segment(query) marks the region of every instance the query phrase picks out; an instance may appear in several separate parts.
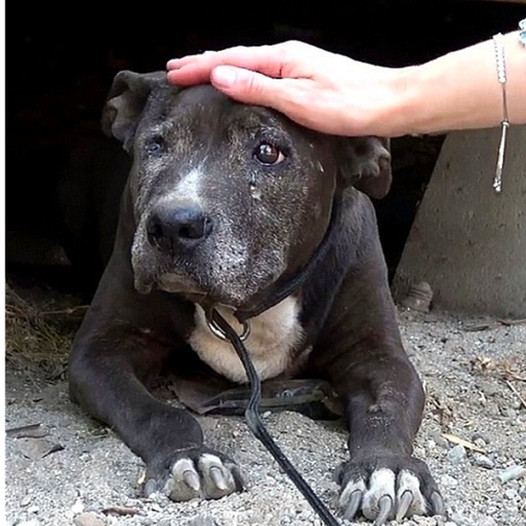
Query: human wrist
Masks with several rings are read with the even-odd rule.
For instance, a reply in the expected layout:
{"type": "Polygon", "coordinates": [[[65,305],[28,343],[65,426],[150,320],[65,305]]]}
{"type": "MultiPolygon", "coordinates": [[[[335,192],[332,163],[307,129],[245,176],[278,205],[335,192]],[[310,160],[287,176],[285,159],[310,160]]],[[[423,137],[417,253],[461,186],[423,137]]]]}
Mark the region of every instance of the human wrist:
{"type": "Polygon", "coordinates": [[[411,115],[407,110],[411,102],[412,96],[407,89],[408,78],[411,74],[412,67],[402,68],[390,68],[374,66],[375,71],[367,80],[371,88],[367,92],[364,99],[353,100],[354,90],[349,90],[352,96],[346,95],[347,99],[345,103],[348,108],[352,108],[347,114],[343,113],[342,130],[345,135],[374,135],[384,137],[395,137],[404,135],[412,132],[411,115]]]}
{"type": "Polygon", "coordinates": [[[419,111],[421,111],[421,94],[418,88],[418,84],[419,66],[409,66],[391,69],[392,76],[390,84],[391,85],[390,94],[383,119],[389,127],[389,131],[386,135],[393,137],[416,133],[420,133],[418,126],[419,111]]]}
{"type": "Polygon", "coordinates": [[[418,135],[439,131],[443,128],[440,119],[444,117],[441,97],[452,81],[447,75],[443,75],[441,64],[432,61],[423,64],[401,68],[400,74],[404,82],[404,89],[400,91],[399,111],[401,115],[400,131],[404,134],[418,135]]]}
{"type": "Polygon", "coordinates": [[[363,117],[363,127],[366,134],[387,137],[396,137],[414,133],[418,133],[416,121],[418,117],[417,113],[420,111],[419,92],[416,88],[413,78],[416,74],[416,66],[395,68],[384,68],[377,82],[381,89],[370,99],[371,105],[366,111],[363,117]]]}
{"type": "MultiPolygon", "coordinates": [[[[502,96],[497,74],[494,44],[490,39],[467,48],[452,52],[418,66],[414,66],[408,70],[405,111],[407,115],[406,132],[418,134],[446,132],[453,130],[480,128],[496,126],[502,119],[502,96]]],[[[512,37],[506,36],[505,43],[507,50],[511,51],[510,44],[519,45],[512,37]]],[[[511,97],[511,109],[516,110],[517,104],[513,105],[515,98],[511,97]]],[[[507,62],[512,66],[511,57],[507,55],[507,62]]],[[[514,88],[514,92],[524,91],[514,88]]],[[[517,110],[511,113],[517,115],[517,110]]]]}

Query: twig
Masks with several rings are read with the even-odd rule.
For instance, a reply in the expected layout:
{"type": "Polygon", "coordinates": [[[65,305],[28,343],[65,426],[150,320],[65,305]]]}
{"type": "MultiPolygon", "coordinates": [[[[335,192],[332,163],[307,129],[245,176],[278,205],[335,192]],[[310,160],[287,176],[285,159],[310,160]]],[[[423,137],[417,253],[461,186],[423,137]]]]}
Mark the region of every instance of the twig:
{"type": "Polygon", "coordinates": [[[526,324],[526,319],[508,319],[498,318],[497,321],[502,324],[508,326],[526,324]]]}
{"type": "Polygon", "coordinates": [[[40,423],[35,423],[37,424],[32,424],[6,429],[6,435],[11,436],[17,438],[41,438],[49,435],[49,431],[45,428],[44,429],[40,423]]]}
{"type": "Polygon", "coordinates": [[[80,310],[80,311],[84,311],[88,309],[90,305],[79,305],[77,306],[69,307],[64,309],[45,311],[40,312],[39,315],[42,316],[47,316],[64,314],[71,315],[80,310]]]}
{"type": "Polygon", "coordinates": [[[481,453],[486,453],[486,450],[462,438],[452,434],[442,433],[442,437],[455,444],[464,446],[465,448],[481,453]]]}
{"type": "Polygon", "coordinates": [[[108,514],[112,515],[123,516],[129,515],[131,516],[138,515],[141,513],[139,509],[130,507],[122,506],[112,506],[102,510],[104,514],[108,514]]]}
{"type": "Polygon", "coordinates": [[[513,385],[509,380],[506,380],[506,383],[510,389],[516,396],[522,405],[526,408],[526,402],[524,399],[513,385]]]}

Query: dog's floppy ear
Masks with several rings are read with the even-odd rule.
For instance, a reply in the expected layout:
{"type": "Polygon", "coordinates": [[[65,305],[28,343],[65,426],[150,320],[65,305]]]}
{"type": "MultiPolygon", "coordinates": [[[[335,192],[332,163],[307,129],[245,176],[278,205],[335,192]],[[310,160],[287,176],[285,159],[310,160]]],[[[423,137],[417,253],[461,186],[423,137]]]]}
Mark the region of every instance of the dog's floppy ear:
{"type": "Polygon", "coordinates": [[[107,97],[106,103],[103,109],[101,123],[102,129],[107,136],[114,137],[120,141],[126,151],[130,151],[134,135],[140,116],[152,89],[166,82],[166,73],[161,71],[143,74],[125,70],[116,74],[107,97]]]}
{"type": "Polygon", "coordinates": [[[391,157],[389,149],[389,139],[370,136],[366,137],[348,138],[343,139],[343,148],[341,174],[345,186],[352,185],[373,198],[383,198],[388,192],[392,181],[391,162],[391,157]]]}

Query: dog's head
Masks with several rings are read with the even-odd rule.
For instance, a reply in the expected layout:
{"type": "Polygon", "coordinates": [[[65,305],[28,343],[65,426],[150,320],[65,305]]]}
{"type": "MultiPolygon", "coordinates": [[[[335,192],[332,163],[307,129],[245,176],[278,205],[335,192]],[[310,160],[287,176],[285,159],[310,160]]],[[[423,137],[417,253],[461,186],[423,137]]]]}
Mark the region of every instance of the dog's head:
{"type": "Polygon", "coordinates": [[[126,70],[116,76],[103,113],[103,130],[120,141],[133,158],[129,187],[134,206],[135,234],[132,249],[132,260],[136,289],[147,293],[154,286],[170,292],[208,296],[215,302],[237,307],[249,305],[255,297],[282,277],[291,276],[307,262],[322,240],[330,219],[332,202],[338,186],[351,184],[376,197],[387,193],[391,179],[387,141],[374,138],[343,139],[314,132],[297,125],[271,109],[237,103],[207,85],[181,90],[166,83],[164,72],[140,75],[126,70]]]}

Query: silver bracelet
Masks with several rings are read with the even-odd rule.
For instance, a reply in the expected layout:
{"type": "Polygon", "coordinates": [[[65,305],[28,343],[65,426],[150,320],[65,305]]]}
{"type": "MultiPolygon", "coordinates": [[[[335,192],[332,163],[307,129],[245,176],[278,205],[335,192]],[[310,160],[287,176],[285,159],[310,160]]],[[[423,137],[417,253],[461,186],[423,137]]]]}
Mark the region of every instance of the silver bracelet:
{"type": "Polygon", "coordinates": [[[502,33],[498,33],[493,36],[493,41],[494,45],[497,71],[497,79],[501,86],[503,105],[503,119],[501,123],[501,137],[499,146],[496,170],[493,185],[494,190],[500,194],[502,187],[502,174],[504,162],[504,157],[506,145],[507,131],[510,124],[509,122],[506,91],[506,72],[505,53],[502,33]]]}
{"type": "MultiPolygon", "coordinates": [[[[502,89],[503,111],[503,119],[501,123],[501,137],[499,146],[496,170],[493,185],[494,190],[498,193],[502,190],[502,173],[503,169],[507,135],[507,131],[510,125],[508,114],[507,98],[506,93],[506,80],[507,82],[506,70],[504,40],[502,33],[498,33],[493,36],[493,40],[495,52],[497,72],[497,77],[502,89]]],[[[519,21],[519,42],[526,48],[526,18],[519,21]]]]}

